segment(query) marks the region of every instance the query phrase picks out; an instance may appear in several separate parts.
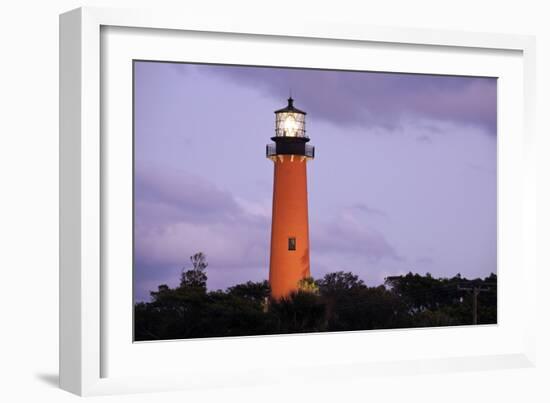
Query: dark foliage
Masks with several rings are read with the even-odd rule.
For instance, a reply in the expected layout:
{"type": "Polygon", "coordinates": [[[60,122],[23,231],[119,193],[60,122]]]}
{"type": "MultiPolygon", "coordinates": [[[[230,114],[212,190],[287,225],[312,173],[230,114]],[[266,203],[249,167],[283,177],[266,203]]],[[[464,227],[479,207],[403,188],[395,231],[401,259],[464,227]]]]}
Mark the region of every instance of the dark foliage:
{"type": "Polygon", "coordinates": [[[486,278],[470,280],[462,278],[459,274],[452,278],[434,278],[428,273],[424,276],[411,273],[386,279],[385,285],[369,287],[357,276],[349,272],[336,272],[327,274],[321,279],[308,281],[308,287],[278,301],[269,300],[270,291],[268,282],[249,282],[231,287],[224,291],[207,291],[206,256],[200,252],[191,257],[192,269],[182,271],[180,285],[175,289],[162,284],[151,294],[151,302],[135,304],[135,341],[212,337],[379,329],[417,327],[464,325],[472,324],[474,289],[481,289],[477,296],[477,324],[491,324],[497,321],[496,310],[497,276],[493,274],[486,278]]]}

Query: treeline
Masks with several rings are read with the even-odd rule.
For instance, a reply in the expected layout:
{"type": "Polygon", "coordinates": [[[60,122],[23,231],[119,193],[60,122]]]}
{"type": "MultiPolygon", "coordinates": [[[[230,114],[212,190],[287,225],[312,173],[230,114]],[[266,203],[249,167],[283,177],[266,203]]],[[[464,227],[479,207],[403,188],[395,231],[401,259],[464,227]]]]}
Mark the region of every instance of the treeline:
{"type": "Polygon", "coordinates": [[[300,290],[282,301],[269,300],[270,291],[268,282],[248,282],[230,287],[224,291],[207,291],[206,259],[203,253],[197,253],[191,257],[192,268],[183,270],[179,286],[172,288],[161,284],[157,291],[151,292],[151,302],[142,302],[135,304],[135,341],[234,336],[335,331],[444,326],[477,324],[493,324],[497,322],[497,278],[494,273],[483,279],[467,280],[458,274],[451,278],[434,278],[429,273],[422,275],[410,273],[406,275],[387,278],[384,285],[369,288],[356,274],[341,271],[327,274],[321,279],[305,279],[300,285],[300,290]]]}

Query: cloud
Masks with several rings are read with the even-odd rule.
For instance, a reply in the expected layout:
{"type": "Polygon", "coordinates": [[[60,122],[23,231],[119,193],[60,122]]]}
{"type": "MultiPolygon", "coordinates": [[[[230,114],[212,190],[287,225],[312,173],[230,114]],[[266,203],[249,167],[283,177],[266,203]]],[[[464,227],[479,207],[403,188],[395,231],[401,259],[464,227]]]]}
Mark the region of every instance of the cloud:
{"type": "Polygon", "coordinates": [[[368,227],[363,225],[352,217],[346,215],[342,215],[332,220],[317,226],[315,232],[312,236],[312,249],[321,254],[338,254],[358,257],[362,257],[366,262],[375,263],[383,259],[389,259],[399,261],[402,259],[394,248],[388,241],[382,233],[372,227],[368,227]]]}
{"type": "Polygon", "coordinates": [[[222,221],[217,223],[213,222],[209,224],[180,221],[163,226],[160,230],[143,231],[139,234],[136,244],[136,252],[144,259],[148,259],[151,263],[181,265],[188,264],[188,256],[196,252],[201,251],[207,255],[212,269],[224,269],[241,266],[245,267],[256,266],[265,266],[268,234],[263,232],[263,228],[259,228],[246,221],[238,226],[222,221]]]}
{"type": "Polygon", "coordinates": [[[136,258],[141,264],[154,265],[182,265],[188,263],[188,256],[198,251],[202,251],[207,254],[212,268],[221,267],[225,268],[239,265],[247,267],[265,265],[268,235],[268,219],[253,209],[249,211],[228,192],[220,189],[207,180],[181,171],[177,172],[164,169],[162,173],[155,170],[136,171],[135,201],[136,213],[135,228],[136,258]]]}
{"type": "MultiPolygon", "coordinates": [[[[496,78],[453,76],[339,71],[280,68],[251,68],[236,66],[199,66],[203,72],[229,78],[244,85],[252,87],[272,97],[286,99],[290,88],[297,105],[315,117],[339,125],[352,125],[366,127],[380,126],[389,129],[398,129],[404,119],[421,118],[442,121],[448,121],[456,124],[481,127],[489,134],[496,135],[496,78]]],[[[180,64],[177,68],[181,71],[194,67],[180,64]]]]}
{"type": "Polygon", "coordinates": [[[388,217],[386,212],[385,212],[380,209],[374,208],[369,206],[364,203],[356,203],[352,205],[351,204],[350,209],[353,211],[358,211],[364,213],[368,215],[383,217],[388,217]]]}
{"type": "MultiPolygon", "coordinates": [[[[182,171],[171,171],[165,168],[160,169],[137,170],[135,182],[135,239],[136,289],[140,299],[147,295],[146,289],[156,282],[172,284],[177,280],[182,267],[189,267],[189,256],[200,250],[207,255],[208,263],[209,287],[220,288],[252,279],[260,280],[268,277],[271,212],[268,202],[258,203],[236,197],[205,179],[182,171]]],[[[400,260],[399,256],[381,233],[372,228],[364,228],[353,216],[358,212],[383,217],[384,212],[359,203],[326,222],[317,224],[315,232],[312,236],[312,247],[321,267],[336,256],[358,258],[367,262],[377,262],[383,259],[400,260]]]]}
{"type": "Polygon", "coordinates": [[[215,214],[216,219],[235,220],[241,212],[241,208],[228,191],[221,190],[207,180],[183,171],[164,169],[160,173],[157,168],[141,169],[137,168],[135,175],[135,197],[138,216],[173,220],[204,221],[210,221],[215,214]]]}
{"type": "Polygon", "coordinates": [[[430,136],[425,135],[421,135],[416,137],[416,141],[419,143],[427,144],[431,144],[432,142],[432,140],[430,136]]]}

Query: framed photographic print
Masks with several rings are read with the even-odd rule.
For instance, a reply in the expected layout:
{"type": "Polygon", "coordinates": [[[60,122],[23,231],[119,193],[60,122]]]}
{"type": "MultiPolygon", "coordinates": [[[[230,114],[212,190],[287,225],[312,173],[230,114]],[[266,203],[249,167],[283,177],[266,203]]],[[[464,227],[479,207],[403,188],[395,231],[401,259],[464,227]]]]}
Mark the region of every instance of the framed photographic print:
{"type": "Polygon", "coordinates": [[[61,15],[61,142],[60,384],[77,394],[101,394],[290,381],[296,374],[313,379],[385,372],[389,374],[447,370],[530,366],[533,361],[533,318],[524,314],[534,302],[534,286],[528,279],[535,269],[526,239],[534,224],[532,163],[528,157],[532,147],[533,39],[525,36],[376,28],[308,23],[299,26],[277,22],[210,21],[137,11],[81,9],[61,15]],[[518,301],[515,290],[521,286],[528,296],[518,301]]]}

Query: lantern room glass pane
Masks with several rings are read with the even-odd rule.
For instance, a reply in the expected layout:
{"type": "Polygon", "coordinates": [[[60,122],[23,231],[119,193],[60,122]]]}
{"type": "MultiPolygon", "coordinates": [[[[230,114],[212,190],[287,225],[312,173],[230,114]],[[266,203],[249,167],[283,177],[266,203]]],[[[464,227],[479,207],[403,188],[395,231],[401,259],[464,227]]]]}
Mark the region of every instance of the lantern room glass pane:
{"type": "Polygon", "coordinates": [[[276,114],[276,136],[287,137],[305,137],[305,122],[304,115],[300,113],[286,112],[281,112],[276,114]]]}

